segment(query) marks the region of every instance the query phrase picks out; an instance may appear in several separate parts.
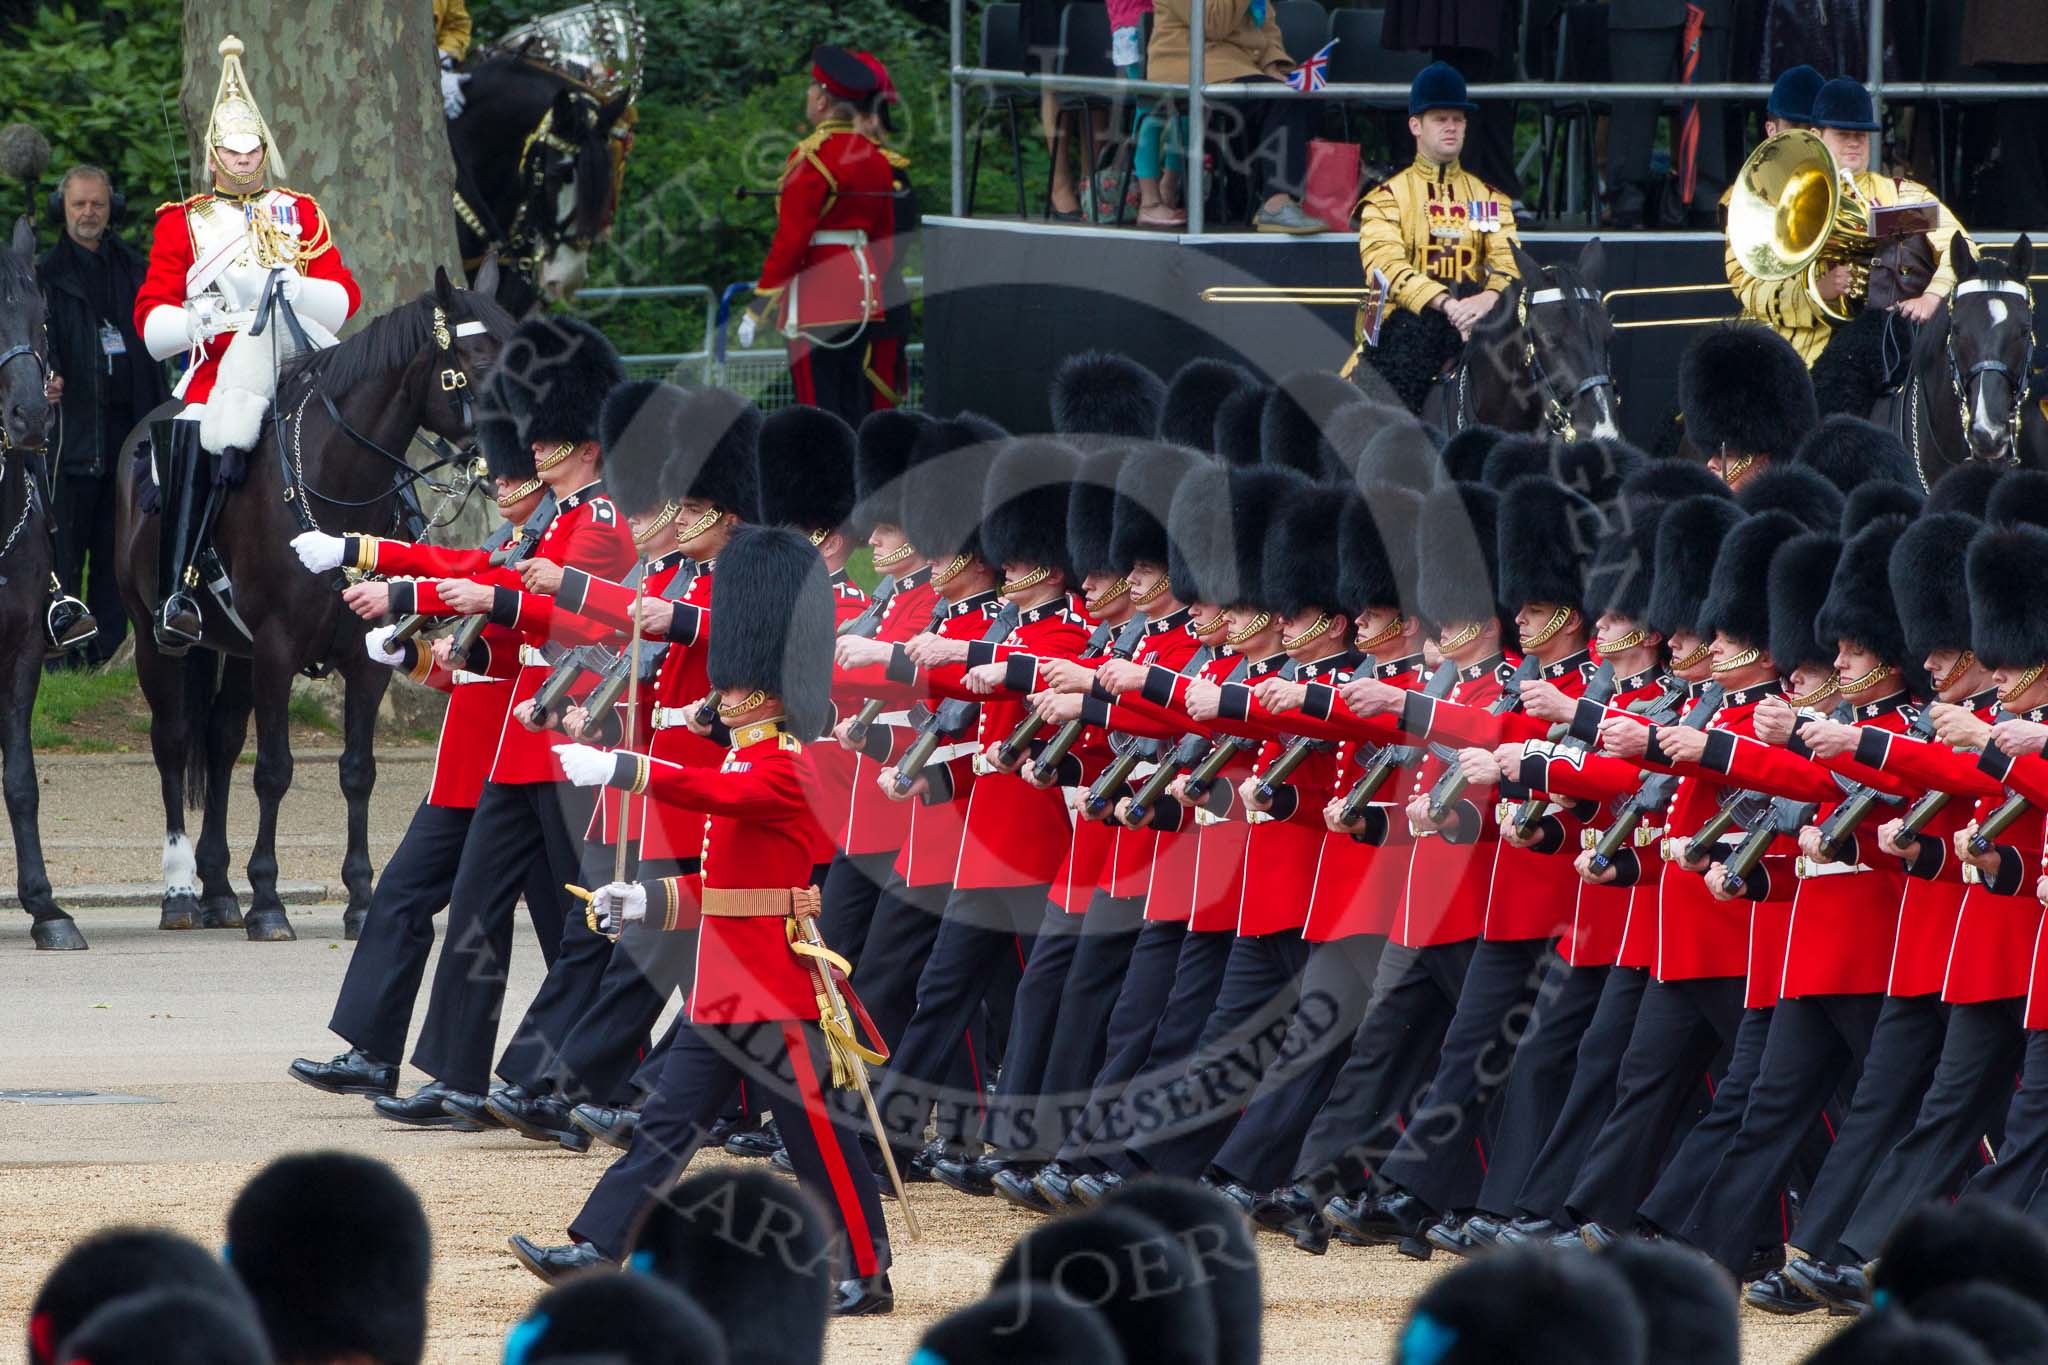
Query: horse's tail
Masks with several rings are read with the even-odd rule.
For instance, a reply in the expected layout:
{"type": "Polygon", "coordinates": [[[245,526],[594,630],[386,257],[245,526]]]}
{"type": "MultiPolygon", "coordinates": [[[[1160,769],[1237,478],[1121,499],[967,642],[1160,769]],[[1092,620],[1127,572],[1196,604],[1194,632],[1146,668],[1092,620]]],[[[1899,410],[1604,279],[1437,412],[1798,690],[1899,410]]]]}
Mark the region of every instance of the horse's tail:
{"type": "Polygon", "coordinates": [[[184,779],[185,805],[192,810],[203,809],[209,794],[210,784],[210,747],[207,740],[210,716],[219,689],[219,659],[213,651],[195,647],[184,658],[183,718],[187,740],[184,779]]]}

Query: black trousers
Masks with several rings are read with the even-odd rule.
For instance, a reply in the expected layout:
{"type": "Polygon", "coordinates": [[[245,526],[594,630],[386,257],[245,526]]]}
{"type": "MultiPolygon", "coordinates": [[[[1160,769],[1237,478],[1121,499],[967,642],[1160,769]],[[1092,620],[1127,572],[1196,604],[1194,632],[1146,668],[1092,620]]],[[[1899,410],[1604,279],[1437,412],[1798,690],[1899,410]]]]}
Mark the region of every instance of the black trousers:
{"type": "Polygon", "coordinates": [[[1647,969],[1616,966],[1606,971],[1598,1004],[1582,1036],[1564,1096],[1551,1127],[1509,1205],[1500,1208],[1491,1201],[1498,1197],[1491,1176],[1481,1195],[1482,1208],[1566,1224],[1565,1201],[1595,1137],[1614,1105],[1619,1071],[1649,979],[1647,969]]]}
{"type": "Polygon", "coordinates": [[[872,324],[864,329],[845,328],[824,338],[825,344],[818,344],[802,336],[787,343],[796,401],[835,413],[855,427],[876,406],[874,381],[869,377],[870,348],[879,334],[872,324]]]}
{"type": "Polygon", "coordinates": [[[2024,1210],[2034,1203],[2048,1171],[2048,1031],[2028,1030],[2025,1036],[2023,1067],[2018,1087],[2006,1112],[2003,1140],[1997,1144],[1995,1163],[1979,1167],[1964,1186],[1963,1195],[1995,1199],[2024,1210]]]}
{"type": "MultiPolygon", "coordinates": [[[[1208,106],[1211,133],[1224,160],[1225,174],[1218,179],[1222,222],[1248,222],[1270,195],[1282,192],[1298,200],[1304,188],[1313,105],[1298,98],[1277,97],[1214,102],[1208,106]]],[[[1271,77],[1243,77],[1232,84],[1280,86],[1271,77]]]]}
{"type": "MultiPolygon", "coordinates": [[[[1111,1018],[1121,997],[1121,988],[1144,922],[1143,897],[1115,898],[1098,889],[1088,908],[1059,999],[1033,1112],[1029,1152],[1036,1158],[1052,1157],[1082,1111],[1104,1059],[1111,1018]]],[[[1027,980],[1038,961],[1042,946],[1035,948],[1025,973],[1027,980]]],[[[1006,1059],[1003,1079],[1007,1082],[1010,1062],[1006,1059]]]]}
{"type": "Polygon", "coordinates": [[[1877,1255],[1895,1224],[1918,1204],[1951,1190],[1978,1163],[1977,1144],[2008,1108],[2026,1042],[2021,1025],[2025,998],[1952,1005],[1941,1055],[1910,1130],[1881,1161],[1832,1255],[1812,1245],[1805,1249],[1828,1260],[1865,1262],[1877,1255]]]}
{"type": "Polygon", "coordinates": [[[1553,955],[1551,939],[1504,942],[1482,940],[1474,951],[1452,1020],[1443,1039],[1437,1070],[1401,1137],[1377,1170],[1380,1177],[1439,1210],[1469,1207],[1478,1195],[1467,1153],[1480,1134],[1482,1116],[1510,1076],[1532,1021],[1532,1008],[1544,976],[1544,957],[1553,955]]]}
{"type": "Polygon", "coordinates": [[[1593,1141],[1565,1202],[1566,1221],[1575,1224],[1595,1222],[1624,1229],[1631,1225],[1669,1147],[1686,1102],[1723,1048],[1732,1048],[1742,1019],[1746,983],[1741,977],[1649,982],[1638,1009],[1634,1030],[1617,1075],[1615,1101],[1593,1141]]]}
{"type": "Polygon", "coordinates": [[[1326,1100],[1371,1004],[1374,982],[1387,941],[1382,935],[1356,935],[1312,944],[1302,974],[1301,1001],[1274,1064],[1269,1067],[1229,1137],[1211,1163],[1216,1171],[1258,1193],[1275,1189],[1287,1181],[1310,1124],[1326,1100]]]}
{"type": "Polygon", "coordinates": [[[1573,967],[1553,951],[1544,964],[1544,976],[1533,1001],[1533,1011],[1500,1100],[1500,1118],[1475,1206],[1496,1214],[1510,1214],[1562,1112],[1572,1084],[1583,1040],[1598,1012],[1612,968],[1604,966],[1573,967]]]}
{"type": "Polygon", "coordinates": [[[1455,1012],[1477,942],[1467,941],[1417,949],[1391,944],[1383,952],[1368,1012],[1353,1036],[1351,1051],[1303,1139],[1293,1174],[1325,1194],[1360,1187],[1400,1139],[1402,1122],[1423,1083],[1438,1070],[1441,1047],[1455,1012]]]}
{"type": "Polygon", "coordinates": [[[834,1122],[823,1097],[831,1069],[822,1035],[815,1022],[769,1022],[725,1025],[694,1024],[679,1033],[667,1053],[658,1087],[645,1109],[630,1150],[607,1169],[569,1229],[572,1236],[618,1261],[628,1252],[639,1217],[673,1186],[704,1140],[726,1097],[743,1080],[774,1114],[801,1186],[834,1218],[834,1248],[840,1274],[870,1275],[890,1265],[890,1250],[874,1177],[860,1150],[855,1130],[834,1122]]]}
{"type": "Polygon", "coordinates": [[[857,968],[881,893],[892,875],[893,851],[858,855],[840,854],[833,859],[822,890],[822,902],[818,928],[826,943],[857,968]]]}
{"type": "Polygon", "coordinates": [[[1294,1020],[1308,947],[1297,928],[1262,935],[1240,936],[1234,944],[1212,1009],[1182,1076],[1168,1083],[1161,1099],[1172,1117],[1166,1126],[1139,1141],[1127,1158],[1133,1169],[1190,1177],[1204,1173],[1280,1048],[1294,1020]]]}
{"type": "MultiPolygon", "coordinates": [[[[580,901],[566,905],[561,948],[499,1059],[495,1072],[508,1084],[533,1092],[546,1087],[556,1067],[558,1050],[583,1015],[597,999],[615,948],[613,940],[591,928],[580,901]]],[[[580,846],[579,870],[583,887],[602,885],[612,878],[615,862],[612,846],[585,841],[580,846]]],[[[619,1044],[637,1052],[641,1037],[619,1040],[619,1044]]],[[[565,807],[572,793],[582,794],[580,789],[566,788],[565,807]]]]}
{"type": "Polygon", "coordinates": [[[1848,1114],[1803,1203],[1802,1212],[1789,1241],[1819,1256],[1832,1252],[1878,1166],[1893,1146],[1910,1132],[1941,1055],[1949,1010],[1938,998],[1930,995],[1905,999],[1887,998],[1881,1008],[1848,1114]]]}
{"type": "Polygon", "coordinates": [[[1049,1156],[1042,1146],[1050,1138],[1039,1134],[1036,1123],[1037,1107],[1053,1042],[1062,997],[1088,915],[1071,913],[1049,899],[1043,908],[1030,953],[1013,998],[1007,1042],[994,1094],[990,1097],[979,1137],[1003,1157],[1024,1160],[1049,1156]]]}
{"type": "Polygon", "coordinates": [[[568,951],[570,917],[561,887],[580,877],[580,848],[592,800],[566,784],[486,782],[465,840],[450,893],[448,931],[435,971],[426,1020],[414,1051],[413,1064],[458,1092],[481,1093],[487,1088],[512,946],[512,911],[537,852],[543,858],[556,896],[533,912],[562,924],[563,953],[568,951]]]}
{"type": "Polygon", "coordinates": [[[1785,1185],[1815,1118],[1840,1088],[1853,1088],[1869,1049],[1884,1000],[1878,995],[1825,995],[1781,1000],[1772,1011],[1760,1064],[1735,1134],[1683,1220],[1669,1231],[1738,1273],[1755,1247],[1779,1241],[1785,1229],[1776,1219],[1785,1185]]]}
{"type": "MultiPolygon", "coordinates": [[[[1650,173],[1651,155],[1662,106],[1655,100],[1615,100],[1608,130],[1608,183],[1618,196],[1628,197],[1631,188],[1640,203],[1650,173]]],[[[1682,28],[1640,29],[1610,27],[1607,34],[1613,70],[1633,80],[1678,80],[1682,74],[1682,28]]],[[[1728,181],[1724,120],[1717,101],[1700,101],[1694,210],[1712,214],[1728,181]]],[[[1695,84],[1727,80],[1730,57],[1729,33],[1726,28],[1706,28],[1700,34],[1699,59],[1693,78],[1695,84]]],[[[1678,166],[1678,138],[1684,106],[1682,102],[1671,125],[1672,167],[1675,176],[1678,166]]],[[[1657,204],[1649,203],[1649,224],[1655,227],[1657,204]]]]}
{"type": "Polygon", "coordinates": [[[1078,1113],[1069,1121],[1056,1157],[1064,1163],[1081,1163],[1102,1113],[1116,1102],[1126,1082],[1141,1068],[1174,987],[1177,965],[1187,933],[1185,921],[1147,921],[1138,933],[1107,1020],[1102,1060],[1090,1079],[1078,1113]]]}
{"type": "MultiPolygon", "coordinates": [[[[383,1062],[402,1057],[417,995],[434,942],[433,920],[445,908],[473,815],[471,809],[420,804],[399,845],[380,873],[328,1027],[352,1046],[383,1062]]],[[[531,857],[525,894],[530,914],[553,903],[545,858],[531,857]]],[[[551,959],[555,944],[543,934],[542,947],[551,959]]],[[[536,934],[543,930],[537,915],[536,934]]]]}
{"type": "Polygon", "coordinates": [[[877,1103],[900,1166],[922,1146],[927,1120],[939,1109],[941,1131],[947,1129],[949,1109],[963,1122],[978,1121],[983,1092],[962,1094],[947,1082],[960,1056],[960,1040],[983,1004],[992,980],[1003,972],[1006,958],[1014,965],[1027,958],[1046,900],[1046,884],[1017,887],[954,889],[946,901],[945,910],[916,988],[916,1007],[895,1048],[877,1103]]]}
{"type": "MultiPolygon", "coordinates": [[[[95,665],[108,661],[126,636],[128,623],[116,576],[115,530],[117,477],[113,470],[121,461],[110,458],[108,472],[96,477],[60,476],[55,513],[55,572],[66,590],[83,600],[97,623],[99,633],[83,652],[84,662],[95,665]]],[[[133,422],[109,414],[110,429],[125,433],[133,422]]]]}

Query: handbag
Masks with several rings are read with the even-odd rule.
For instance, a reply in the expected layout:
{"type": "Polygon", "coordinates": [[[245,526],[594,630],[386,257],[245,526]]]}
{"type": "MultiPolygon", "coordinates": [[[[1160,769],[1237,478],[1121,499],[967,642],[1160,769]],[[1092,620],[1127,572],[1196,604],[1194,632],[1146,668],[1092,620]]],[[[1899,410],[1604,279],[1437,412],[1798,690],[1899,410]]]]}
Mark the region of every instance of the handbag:
{"type": "Polygon", "coordinates": [[[1360,147],[1354,143],[1312,139],[1307,144],[1306,172],[1302,197],[1303,210],[1310,217],[1320,220],[1334,231],[1348,231],[1354,229],[1356,211],[1361,200],[1360,147]]]}

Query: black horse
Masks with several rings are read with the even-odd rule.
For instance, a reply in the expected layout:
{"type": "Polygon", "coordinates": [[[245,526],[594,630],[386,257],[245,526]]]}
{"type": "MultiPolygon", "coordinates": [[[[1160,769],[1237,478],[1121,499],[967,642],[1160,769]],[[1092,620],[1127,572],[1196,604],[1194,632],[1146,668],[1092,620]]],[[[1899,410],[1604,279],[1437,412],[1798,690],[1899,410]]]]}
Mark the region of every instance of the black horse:
{"type": "Polygon", "coordinates": [[[2006,260],[1974,255],[1969,242],[1958,233],[1951,248],[1958,285],[1915,338],[1907,380],[1901,389],[1878,403],[1873,419],[1893,424],[1914,457],[1923,483],[1930,485],[1950,470],[1971,461],[2048,469],[2048,419],[2029,398],[2029,374],[2034,348],[2033,302],[2028,282],[2033,250],[2028,236],[2019,236],[2006,260]]]}
{"type": "Polygon", "coordinates": [[[448,125],[457,178],[456,207],[460,247],[472,280],[486,255],[495,250],[504,266],[496,300],[517,317],[525,315],[541,298],[566,299],[584,282],[591,248],[610,227],[615,212],[613,132],[630,104],[626,94],[606,102],[555,71],[514,54],[492,54],[469,72],[463,112],[448,125]]]}
{"type": "MultiPolygon", "coordinates": [[[[361,625],[343,609],[331,579],[304,571],[288,542],[303,529],[389,533],[400,529],[412,474],[402,456],[418,428],[455,441],[470,435],[471,401],[515,323],[489,296],[496,268],[487,264],[474,291],[456,289],[438,270],[434,290],[382,316],[339,345],[288,361],[245,482],[223,502],[212,543],[231,579],[232,614],[212,592],[202,593],[203,643],[181,659],[159,653],[152,632],[159,518],[138,512],[135,479],[124,479],[116,530],[121,592],[136,631],[138,675],[151,709],[151,740],[166,818],[162,929],[242,926],[254,941],[295,938],[277,890],[276,828],[278,808],[293,778],[287,718],[292,678],[301,671],[331,667],[346,683],[340,783],[347,804],[345,933],[353,939],[367,908],[373,878],[367,846],[368,803],[375,777],[372,732],[390,671],[367,658],[361,625]],[[246,922],[227,876],[226,816],[230,779],[253,711],[258,735],[254,780],[261,814],[247,869],[253,896],[246,922]],[[205,811],[196,853],[185,832],[185,806],[205,811]]],[[[150,422],[176,410],[168,404],[143,422],[127,441],[131,455],[146,438],[150,422]]]]}
{"type": "Polygon", "coordinates": [[[53,410],[44,393],[48,375],[45,303],[34,274],[35,233],[26,219],[20,219],[8,247],[0,250],[0,660],[5,660],[6,706],[0,718],[0,759],[4,759],[4,798],[13,839],[18,900],[32,918],[31,940],[38,949],[84,949],[87,944],[72,918],[55,904],[38,834],[39,792],[31,741],[31,718],[42,675],[45,609],[53,565],[49,525],[35,484],[53,410]]]}
{"type": "Polygon", "coordinates": [[[1584,246],[1575,265],[1543,266],[1518,248],[1513,253],[1522,278],[1504,292],[1499,302],[1472,330],[1456,368],[1438,385],[1430,400],[1438,405],[1432,415],[1451,433],[1481,424],[1512,432],[1543,432],[1566,441],[1595,438],[1619,439],[1619,395],[1611,375],[1610,351],[1615,330],[1598,291],[1604,250],[1597,237],[1584,246]]]}

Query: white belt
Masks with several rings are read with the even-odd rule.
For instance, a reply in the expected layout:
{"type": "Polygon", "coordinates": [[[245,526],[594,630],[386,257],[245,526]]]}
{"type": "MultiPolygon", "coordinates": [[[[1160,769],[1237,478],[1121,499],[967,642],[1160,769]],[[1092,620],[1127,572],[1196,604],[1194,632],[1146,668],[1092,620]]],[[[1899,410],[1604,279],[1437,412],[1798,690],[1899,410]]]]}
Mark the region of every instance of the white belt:
{"type": "Polygon", "coordinates": [[[491,675],[462,670],[456,670],[452,675],[452,684],[457,686],[500,681],[491,675]]]}
{"type": "Polygon", "coordinates": [[[1871,870],[1867,865],[1846,863],[1840,861],[1817,863],[1802,855],[1795,860],[1795,875],[1801,879],[1810,879],[1867,872],[1871,870]]]}
{"type": "Polygon", "coordinates": [[[983,747],[978,741],[967,741],[937,747],[927,761],[927,765],[948,763],[955,759],[972,754],[979,754],[983,747]]]}
{"type": "Polygon", "coordinates": [[[523,643],[519,647],[519,659],[522,665],[529,666],[551,666],[549,661],[539,648],[523,643]]]}
{"type": "Polygon", "coordinates": [[[814,246],[843,246],[863,248],[869,243],[865,230],[852,229],[850,230],[820,230],[813,233],[809,243],[814,246]]]}
{"type": "Polygon", "coordinates": [[[673,728],[686,728],[691,708],[683,707],[652,707],[651,729],[658,731],[673,728]]]}

